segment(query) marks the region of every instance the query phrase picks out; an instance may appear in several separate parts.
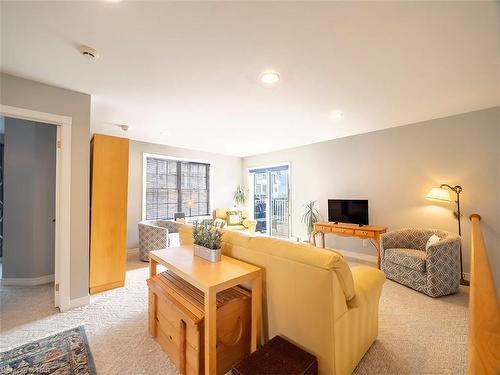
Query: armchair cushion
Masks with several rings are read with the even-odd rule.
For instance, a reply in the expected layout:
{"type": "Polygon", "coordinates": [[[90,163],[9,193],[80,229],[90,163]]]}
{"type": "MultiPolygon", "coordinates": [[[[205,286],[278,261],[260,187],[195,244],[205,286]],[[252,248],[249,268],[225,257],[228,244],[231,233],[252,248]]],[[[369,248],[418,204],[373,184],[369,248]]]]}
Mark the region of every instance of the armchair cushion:
{"type": "Polygon", "coordinates": [[[426,252],[430,246],[438,242],[439,242],[440,238],[435,234],[433,234],[428,240],[426,244],[426,252]]]}
{"type": "Polygon", "coordinates": [[[241,211],[227,211],[226,220],[228,225],[241,225],[243,220],[241,211]]]}
{"type": "Polygon", "coordinates": [[[426,268],[426,252],[419,250],[413,249],[391,248],[385,250],[385,260],[393,263],[413,269],[418,271],[425,272],[426,268]]]}

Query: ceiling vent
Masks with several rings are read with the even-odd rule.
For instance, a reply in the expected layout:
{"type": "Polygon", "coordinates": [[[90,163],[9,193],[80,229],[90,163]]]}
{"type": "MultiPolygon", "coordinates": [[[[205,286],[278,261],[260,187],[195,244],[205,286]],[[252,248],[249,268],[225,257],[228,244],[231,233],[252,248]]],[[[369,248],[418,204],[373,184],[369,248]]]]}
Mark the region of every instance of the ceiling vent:
{"type": "Polygon", "coordinates": [[[83,54],[82,55],[90,59],[91,60],[95,60],[99,58],[99,53],[93,48],[88,46],[82,45],[79,47],[79,51],[83,54]]]}

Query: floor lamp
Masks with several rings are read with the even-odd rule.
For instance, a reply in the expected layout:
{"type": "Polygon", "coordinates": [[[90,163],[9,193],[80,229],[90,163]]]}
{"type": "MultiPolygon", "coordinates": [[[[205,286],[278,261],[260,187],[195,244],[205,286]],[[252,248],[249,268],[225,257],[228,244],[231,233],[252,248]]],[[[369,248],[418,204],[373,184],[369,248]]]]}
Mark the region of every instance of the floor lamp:
{"type": "MultiPolygon", "coordinates": [[[[426,198],[430,200],[449,203],[452,202],[450,197],[449,190],[453,191],[456,195],[456,199],[454,202],[456,203],[457,207],[455,214],[458,221],[458,232],[461,238],[461,222],[460,199],[460,193],[462,192],[462,188],[460,185],[452,186],[445,184],[441,184],[440,187],[435,187],[431,189],[426,198]]],[[[464,279],[462,253],[462,244],[460,240],[460,263],[461,275],[460,284],[468,286],[470,282],[464,279]]]]}
{"type": "Polygon", "coordinates": [[[192,200],[188,200],[186,204],[186,206],[189,210],[189,216],[191,219],[192,214],[191,216],[191,211],[194,205],[193,201],[192,200]]]}

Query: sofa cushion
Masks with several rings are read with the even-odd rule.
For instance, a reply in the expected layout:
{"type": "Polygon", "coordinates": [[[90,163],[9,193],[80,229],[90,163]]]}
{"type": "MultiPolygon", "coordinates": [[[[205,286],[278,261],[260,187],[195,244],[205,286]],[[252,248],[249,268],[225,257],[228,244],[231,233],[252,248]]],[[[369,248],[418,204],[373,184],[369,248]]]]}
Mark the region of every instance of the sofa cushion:
{"type": "Polygon", "coordinates": [[[227,225],[241,225],[242,223],[243,218],[242,217],[241,211],[235,211],[227,211],[226,217],[227,225]]]}
{"type": "Polygon", "coordinates": [[[399,265],[404,266],[417,271],[426,272],[426,252],[421,250],[400,248],[390,248],[385,250],[385,260],[399,265]]]}

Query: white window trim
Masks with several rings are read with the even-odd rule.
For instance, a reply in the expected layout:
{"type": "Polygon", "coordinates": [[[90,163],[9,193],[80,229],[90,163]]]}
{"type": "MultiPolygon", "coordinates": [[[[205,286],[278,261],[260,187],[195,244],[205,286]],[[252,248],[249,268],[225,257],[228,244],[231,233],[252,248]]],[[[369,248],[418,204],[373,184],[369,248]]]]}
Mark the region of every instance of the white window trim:
{"type": "MultiPolygon", "coordinates": [[[[294,194],[293,182],[292,175],[292,163],[290,161],[286,162],[278,163],[266,165],[259,165],[251,166],[246,168],[247,182],[249,186],[249,200],[252,199],[254,193],[253,188],[254,183],[252,174],[249,170],[258,169],[262,169],[278,167],[287,166],[288,168],[288,178],[289,200],[289,236],[292,237],[293,236],[292,229],[292,212],[295,199],[294,194]]],[[[253,204],[249,204],[249,209],[250,213],[254,218],[254,209],[253,204]]]]}
{"type": "Polygon", "coordinates": [[[208,164],[209,166],[209,197],[208,216],[211,216],[212,209],[213,195],[213,187],[214,173],[213,162],[206,160],[177,157],[170,156],[158,154],[147,153],[143,153],[142,183],[142,221],[146,220],[146,179],[147,177],[145,172],[147,167],[147,157],[152,158],[178,161],[199,163],[208,164]]]}
{"type": "MultiPolygon", "coordinates": [[[[54,304],[62,311],[69,310],[72,306],[72,302],[70,298],[70,261],[71,227],[70,223],[71,215],[71,129],[72,119],[71,117],[36,111],[4,105],[0,105],[0,114],[5,117],[21,119],[42,123],[52,124],[57,126],[57,142],[61,144],[61,148],[57,148],[56,159],[56,209],[55,214],[56,218],[55,233],[55,269],[54,280],[55,284],[59,284],[59,292],[54,287],[54,304]]],[[[85,297],[86,301],[88,296],[85,297]]]]}

